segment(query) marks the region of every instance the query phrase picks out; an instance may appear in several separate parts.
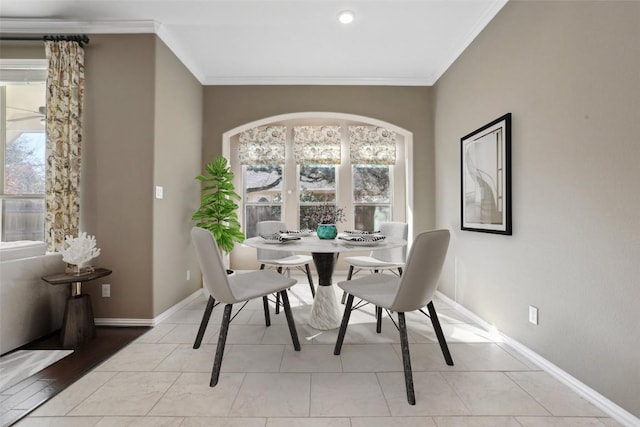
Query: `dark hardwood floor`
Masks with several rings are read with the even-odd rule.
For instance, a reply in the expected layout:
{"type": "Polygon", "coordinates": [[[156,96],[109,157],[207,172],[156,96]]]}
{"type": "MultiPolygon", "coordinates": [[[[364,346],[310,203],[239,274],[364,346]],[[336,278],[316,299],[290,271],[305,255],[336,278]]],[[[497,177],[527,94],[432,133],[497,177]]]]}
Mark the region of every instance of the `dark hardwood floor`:
{"type": "MultiPolygon", "coordinates": [[[[11,393],[1,394],[0,403],[2,410],[0,414],[1,426],[8,426],[12,425],[83,376],[95,367],[150,329],[149,327],[111,327],[101,326],[96,328],[96,338],[89,343],[74,349],[73,353],[10,388],[11,393]]],[[[55,333],[23,346],[20,350],[61,349],[59,334],[55,333]]]]}

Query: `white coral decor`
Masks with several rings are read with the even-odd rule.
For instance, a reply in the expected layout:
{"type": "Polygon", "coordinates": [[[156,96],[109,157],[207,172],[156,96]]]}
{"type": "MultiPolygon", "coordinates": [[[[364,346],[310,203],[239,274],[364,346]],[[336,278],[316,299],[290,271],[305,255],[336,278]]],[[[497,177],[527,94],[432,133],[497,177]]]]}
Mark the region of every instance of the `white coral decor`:
{"type": "Polygon", "coordinates": [[[67,248],[60,251],[63,261],[69,264],[80,266],[94,258],[100,255],[100,249],[96,247],[96,241],[95,236],[88,236],[85,232],[81,232],[76,239],[69,235],[65,236],[65,241],[68,246],[67,248]]]}

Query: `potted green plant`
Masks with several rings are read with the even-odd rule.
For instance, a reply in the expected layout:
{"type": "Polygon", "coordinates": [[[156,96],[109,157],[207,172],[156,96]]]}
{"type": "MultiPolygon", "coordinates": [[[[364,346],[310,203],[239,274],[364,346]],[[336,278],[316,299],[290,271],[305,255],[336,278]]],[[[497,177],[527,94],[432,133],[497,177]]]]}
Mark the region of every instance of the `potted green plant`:
{"type": "Polygon", "coordinates": [[[236,192],[232,181],[234,176],[225,157],[217,156],[213,162],[205,164],[205,174],[195,177],[203,183],[201,205],[191,218],[197,222],[197,226],[209,230],[213,235],[220,250],[226,254],[230,253],[236,243],[240,243],[245,240],[245,236],[241,229],[241,225],[238,219],[237,210],[239,206],[235,201],[242,199],[236,192]]]}

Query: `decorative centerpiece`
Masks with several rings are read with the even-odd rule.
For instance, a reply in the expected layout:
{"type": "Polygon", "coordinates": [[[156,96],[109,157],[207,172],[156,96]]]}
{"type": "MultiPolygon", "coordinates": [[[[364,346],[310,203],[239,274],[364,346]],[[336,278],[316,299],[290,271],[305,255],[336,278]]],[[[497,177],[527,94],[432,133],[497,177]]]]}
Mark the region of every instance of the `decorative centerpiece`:
{"type": "Polygon", "coordinates": [[[344,208],[338,208],[335,204],[323,203],[325,204],[318,205],[308,211],[306,219],[307,223],[313,223],[317,224],[317,236],[321,239],[335,239],[338,234],[336,224],[345,221],[345,217],[344,208]]]}
{"type": "MultiPolygon", "coordinates": [[[[95,236],[89,236],[86,232],[82,232],[75,238],[69,235],[65,236],[65,242],[67,247],[59,251],[61,252],[63,261],[72,266],[73,266],[73,272],[79,275],[82,271],[85,263],[100,255],[100,249],[96,247],[96,241],[95,236]]],[[[89,271],[92,267],[88,267],[89,271]]]]}

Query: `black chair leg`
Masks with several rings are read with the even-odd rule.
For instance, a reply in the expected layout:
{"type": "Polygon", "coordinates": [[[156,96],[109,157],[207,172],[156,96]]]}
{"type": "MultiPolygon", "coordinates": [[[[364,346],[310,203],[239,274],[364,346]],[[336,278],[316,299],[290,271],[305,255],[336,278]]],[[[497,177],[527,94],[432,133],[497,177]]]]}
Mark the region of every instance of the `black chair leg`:
{"type": "Polygon", "coordinates": [[[334,355],[340,355],[341,349],[346,332],[349,321],[350,316],[353,303],[354,297],[353,295],[349,294],[346,301],[344,313],[336,343],[334,350],[334,355]]]}
{"type": "Polygon", "coordinates": [[[413,383],[412,372],[406,326],[405,315],[403,312],[398,312],[398,327],[400,335],[401,347],[403,363],[407,398],[410,405],[415,405],[415,395],[413,383]]]}
{"type": "Polygon", "coordinates": [[[268,304],[268,300],[267,296],[264,296],[263,299],[263,306],[265,319],[265,323],[267,327],[271,325],[270,318],[269,308],[268,304]]]}
{"type": "Polygon", "coordinates": [[[282,297],[282,300],[285,313],[293,344],[296,351],[300,351],[301,348],[296,329],[294,320],[289,301],[287,291],[283,289],[280,293],[282,297]]]}
{"type": "Polygon", "coordinates": [[[210,387],[214,387],[218,382],[222,360],[225,346],[228,329],[229,327],[232,309],[232,304],[225,305],[217,346],[211,377],[210,383],[210,387]]]}
{"type": "Polygon", "coordinates": [[[316,298],[315,297],[315,290],[313,282],[312,275],[310,269],[309,264],[305,264],[306,274],[309,282],[310,290],[311,288],[312,297],[316,298]]]}
{"type": "Polygon", "coordinates": [[[210,318],[213,309],[215,305],[215,299],[210,295],[205,309],[197,335],[195,341],[193,345],[193,349],[198,349],[200,346],[210,318]]]}
{"type": "MultiPolygon", "coordinates": [[[[351,280],[354,268],[354,266],[350,266],[348,273],[347,280],[351,280]]],[[[341,301],[342,304],[345,304],[347,293],[343,291],[343,293],[341,301]]]]}
{"type": "Polygon", "coordinates": [[[446,340],[442,331],[440,323],[434,306],[432,301],[427,304],[428,311],[431,321],[446,362],[447,365],[452,366],[454,365],[446,340]]]}
{"type": "Polygon", "coordinates": [[[377,306],[376,307],[376,331],[377,333],[381,333],[382,321],[382,308],[377,306]]]}
{"type": "MultiPolygon", "coordinates": [[[[276,293],[275,312],[276,315],[279,314],[280,310],[280,293],[276,293]]],[[[278,267],[276,271],[280,274],[282,274],[282,267],[278,267]]]]}

